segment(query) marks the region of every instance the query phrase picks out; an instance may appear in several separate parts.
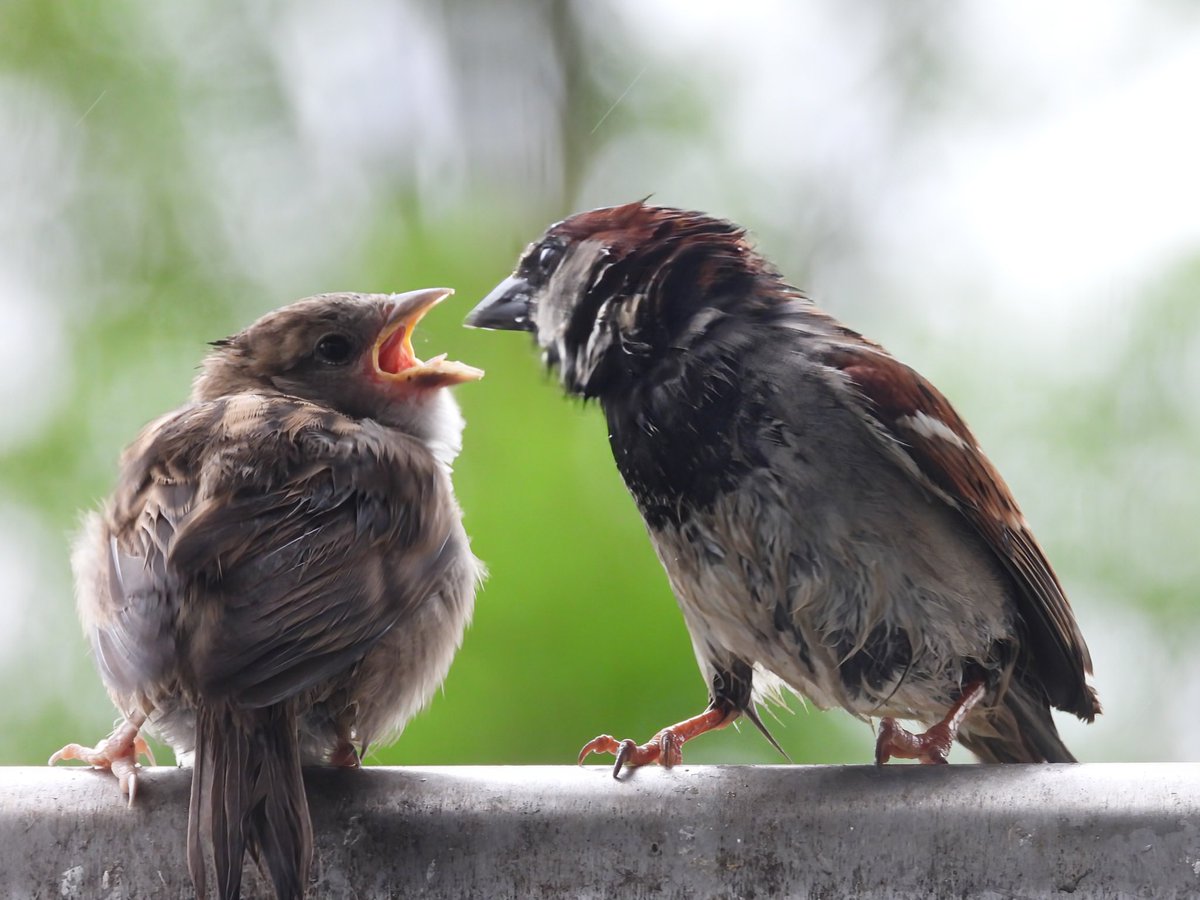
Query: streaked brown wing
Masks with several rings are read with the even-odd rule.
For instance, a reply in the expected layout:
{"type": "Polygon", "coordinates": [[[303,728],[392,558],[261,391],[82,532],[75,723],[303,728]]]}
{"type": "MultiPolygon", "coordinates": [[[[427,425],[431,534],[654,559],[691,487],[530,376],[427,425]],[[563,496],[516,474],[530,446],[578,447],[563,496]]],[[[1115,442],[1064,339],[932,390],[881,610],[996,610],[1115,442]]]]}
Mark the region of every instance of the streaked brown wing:
{"type": "Polygon", "coordinates": [[[1052,704],[1090,721],[1100,708],[1083,674],[1091,671],[1090,655],[1062,587],[1001,476],[978,446],[968,427],[937,389],[913,370],[869,344],[854,347],[838,343],[820,361],[842,373],[853,397],[876,426],[875,430],[897,462],[932,493],[962,513],[1011,574],[1017,586],[1019,610],[1028,629],[1033,659],[1052,704]]]}
{"type": "Polygon", "coordinates": [[[166,566],[166,553],[180,520],[187,516],[194,494],[194,486],[187,483],[154,483],[143,492],[140,515],[119,535],[110,527],[89,529],[82,540],[100,542],[101,546],[90,555],[103,570],[95,577],[83,576],[97,586],[90,617],[96,623],[90,634],[93,651],[104,682],[120,696],[131,697],[147,686],[158,683],[174,667],[178,654],[176,626],[180,599],[179,583],[166,566]]]}
{"type": "MultiPolygon", "coordinates": [[[[438,559],[450,534],[452,517],[439,510],[441,483],[435,462],[418,443],[370,423],[361,425],[289,398],[267,398],[255,405],[223,399],[193,409],[186,417],[164,420],[155,441],[144,442],[143,459],[128,461],[143,502],[127,533],[147,532],[153,519],[157,539],[143,543],[142,569],[163,609],[175,609],[182,635],[179,649],[202,694],[230,697],[247,706],[265,706],[307,689],[352,665],[432,589],[438,559]],[[149,499],[168,483],[187,500],[165,526],[149,499]]],[[[128,615],[118,615],[106,641],[115,647],[132,643],[128,615]]]]}

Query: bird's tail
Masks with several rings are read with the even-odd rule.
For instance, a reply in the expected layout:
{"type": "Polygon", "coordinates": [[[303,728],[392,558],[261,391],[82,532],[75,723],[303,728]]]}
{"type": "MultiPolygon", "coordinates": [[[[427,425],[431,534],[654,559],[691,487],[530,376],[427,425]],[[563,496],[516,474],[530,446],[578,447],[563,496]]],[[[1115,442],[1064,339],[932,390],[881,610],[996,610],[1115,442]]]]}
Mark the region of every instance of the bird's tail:
{"type": "Polygon", "coordinates": [[[206,897],[206,869],[201,836],[202,823],[209,825],[218,894],[221,900],[238,900],[246,849],[266,869],[279,900],[303,898],[312,852],[312,829],[301,771],[295,714],[289,703],[263,709],[238,710],[225,705],[202,706],[197,713],[195,757],[188,826],[188,864],[197,897],[206,897]]]}
{"type": "Polygon", "coordinates": [[[984,763],[1072,763],[1077,761],[1060,738],[1051,714],[1049,702],[1044,691],[1014,679],[998,705],[968,718],[959,734],[960,741],[984,763]]]}

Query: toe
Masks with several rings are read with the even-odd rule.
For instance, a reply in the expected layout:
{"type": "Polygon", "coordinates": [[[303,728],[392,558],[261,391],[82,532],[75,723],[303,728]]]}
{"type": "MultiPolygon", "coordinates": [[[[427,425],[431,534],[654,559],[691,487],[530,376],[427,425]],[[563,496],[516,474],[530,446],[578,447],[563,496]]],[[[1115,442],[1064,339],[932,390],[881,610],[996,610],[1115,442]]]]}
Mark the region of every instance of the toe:
{"type": "Polygon", "coordinates": [[[671,768],[682,763],[682,748],[683,742],[675,732],[668,730],[660,735],[657,742],[660,747],[659,763],[665,768],[671,768]]]}
{"type": "Polygon", "coordinates": [[[134,760],[144,756],[152,766],[157,765],[154,755],[150,747],[143,737],[139,734],[134,740],[133,751],[134,760]]]}
{"type": "Polygon", "coordinates": [[[99,748],[86,747],[79,744],[73,743],[64,746],[53,754],[48,761],[48,765],[53,765],[59,761],[70,760],[82,761],[94,765],[100,764],[95,761],[99,753],[99,748]]]}
{"type": "Polygon", "coordinates": [[[582,765],[587,757],[593,753],[607,753],[617,755],[622,744],[610,735],[600,735],[588,742],[581,750],[578,755],[577,764],[582,765]]]}

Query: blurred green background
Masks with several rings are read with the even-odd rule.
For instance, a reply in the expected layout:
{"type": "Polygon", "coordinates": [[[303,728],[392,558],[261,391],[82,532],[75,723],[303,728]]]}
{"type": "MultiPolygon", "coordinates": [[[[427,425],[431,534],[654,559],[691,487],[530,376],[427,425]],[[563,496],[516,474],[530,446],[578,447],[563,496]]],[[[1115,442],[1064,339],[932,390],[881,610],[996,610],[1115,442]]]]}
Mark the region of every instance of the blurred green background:
{"type": "MultiPolygon", "coordinates": [[[[939,2],[893,3],[518,2],[164,3],[9,0],[0,6],[0,304],[8,351],[0,356],[0,684],[0,763],[39,764],[64,741],[100,738],[115,716],[94,672],[73,611],[67,548],[80,514],[111,489],[118,452],[144,422],[184,400],[206,343],[295,298],[330,290],[393,291],[448,284],[459,293],[421,326],[418,353],[444,352],[487,369],[487,379],[458,390],[469,424],[455,479],[470,534],[492,573],[443,693],[375,763],[571,763],[579,746],[600,731],[641,739],[706,702],[682,620],[611,460],[599,411],[561,398],[525,336],[464,331],[458,322],[547,224],[576,210],[646,197],[739,220],[797,286],[932,378],[953,399],[1007,477],[1066,584],[1093,650],[1106,715],[1091,729],[1063,721],[1066,740],[1083,760],[1194,759],[1200,724],[1176,698],[1196,684],[1200,422],[1200,205],[1193,87],[1200,82],[1200,8],[1194,3],[1007,5],[986,10],[939,2]]],[[[796,704],[772,728],[795,762],[867,762],[874,742],[868,725],[796,704]]],[[[778,762],[751,728],[689,744],[689,762],[778,762]]]]}

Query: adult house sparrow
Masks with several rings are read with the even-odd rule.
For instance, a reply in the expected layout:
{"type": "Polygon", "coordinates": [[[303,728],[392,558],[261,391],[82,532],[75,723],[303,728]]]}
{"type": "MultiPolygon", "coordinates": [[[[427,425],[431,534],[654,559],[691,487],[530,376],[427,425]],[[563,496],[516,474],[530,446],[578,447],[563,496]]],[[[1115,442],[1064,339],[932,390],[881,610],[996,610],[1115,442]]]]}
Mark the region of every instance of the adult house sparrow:
{"type": "Polygon", "coordinates": [[[101,512],[90,516],[73,555],[79,611],[105,685],[124,719],[96,749],[69,744],[50,759],[78,759],[113,770],[132,803],[144,728],[194,760],[188,839],[189,867],[198,897],[207,894],[201,829],[209,826],[219,897],[238,897],[245,849],[264,867],[279,898],[303,897],[314,840],[300,767],[311,762],[355,767],[368,746],[398,733],[442,682],[468,622],[482,568],[470,550],[450,481],[450,466],[460,449],[463,420],[446,387],[482,377],[481,370],[439,357],[423,362],[412,352],[411,335],[420,318],[452,291],[439,287],[397,295],[328,294],[299,301],[265,316],[240,333],[212,345],[187,405],[149,424],[122,457],[118,487],[101,512]]]}
{"type": "Polygon", "coordinates": [[[1087,680],[1091,658],[1062,589],[1003,480],[947,400],[919,374],[815,306],[750,246],[741,227],[703,214],[634,203],[578,214],[552,226],[522,256],[516,269],[466,319],[472,327],[531,331],[568,393],[599,400],[607,419],[614,458],[641,513],[683,613],[711,698],[704,713],[663,729],[643,745],[602,734],[581,750],[615,754],[614,776],[625,766],[679,763],[683,742],[746,715],[766,734],[754,705],[782,683],[821,707],[840,706],[859,718],[881,717],[876,762],[898,757],[943,763],[955,737],[986,762],[1074,761],[1051,720],[1051,705],[1091,722],[1101,707],[1087,680]],[[917,720],[929,729],[916,735],[896,725],[895,718],[917,720]]]}

